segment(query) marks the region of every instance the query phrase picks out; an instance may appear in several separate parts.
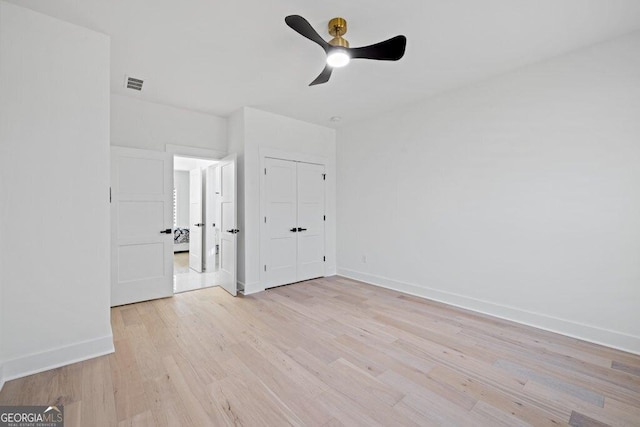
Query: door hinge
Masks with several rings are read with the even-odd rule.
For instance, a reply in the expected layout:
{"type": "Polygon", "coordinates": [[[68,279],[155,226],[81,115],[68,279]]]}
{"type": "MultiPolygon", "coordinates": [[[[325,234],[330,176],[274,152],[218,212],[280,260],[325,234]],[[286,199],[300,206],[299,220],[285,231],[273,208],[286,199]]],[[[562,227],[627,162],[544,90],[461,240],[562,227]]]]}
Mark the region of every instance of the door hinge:
{"type": "Polygon", "coordinates": [[[267,269],[267,267],[265,264],[264,266],[264,270],[266,273],[267,269]]]}
{"type": "Polygon", "coordinates": [[[326,180],[326,173],[323,173],[322,176],[323,176],[323,180],[326,180]]]}
{"type": "Polygon", "coordinates": [[[110,186],[109,191],[109,203],[112,203],[112,189],[110,186]]]}
{"type": "Polygon", "coordinates": [[[326,215],[323,215],[323,221],[326,221],[326,215]]]}
{"type": "Polygon", "coordinates": [[[326,256],[323,256],[323,261],[326,262],[326,256]]]}
{"type": "Polygon", "coordinates": [[[264,173],[266,176],[267,172],[267,168],[264,168],[264,173]]]}
{"type": "Polygon", "coordinates": [[[265,215],[264,219],[264,223],[267,223],[267,218],[265,215]]]}

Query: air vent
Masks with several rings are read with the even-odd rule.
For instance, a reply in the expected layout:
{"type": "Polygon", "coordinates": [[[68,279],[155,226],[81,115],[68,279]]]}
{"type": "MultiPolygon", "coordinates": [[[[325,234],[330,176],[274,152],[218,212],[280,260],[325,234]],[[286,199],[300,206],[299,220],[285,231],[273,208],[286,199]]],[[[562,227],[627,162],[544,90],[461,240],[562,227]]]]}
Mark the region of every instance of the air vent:
{"type": "Polygon", "coordinates": [[[126,75],[126,80],[125,82],[126,88],[135,90],[140,91],[142,90],[143,82],[143,80],[127,76],[126,75]]]}

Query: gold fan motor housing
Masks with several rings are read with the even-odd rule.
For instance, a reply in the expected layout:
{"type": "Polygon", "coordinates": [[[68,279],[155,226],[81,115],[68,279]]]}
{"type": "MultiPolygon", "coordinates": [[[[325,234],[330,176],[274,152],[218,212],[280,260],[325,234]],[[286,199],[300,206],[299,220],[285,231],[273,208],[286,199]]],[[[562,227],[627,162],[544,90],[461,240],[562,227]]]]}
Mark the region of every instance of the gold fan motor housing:
{"type": "Polygon", "coordinates": [[[328,33],[335,38],[329,41],[329,45],[336,46],[347,48],[349,47],[349,42],[342,37],[347,31],[347,21],[343,18],[337,17],[330,20],[328,24],[328,33]]]}

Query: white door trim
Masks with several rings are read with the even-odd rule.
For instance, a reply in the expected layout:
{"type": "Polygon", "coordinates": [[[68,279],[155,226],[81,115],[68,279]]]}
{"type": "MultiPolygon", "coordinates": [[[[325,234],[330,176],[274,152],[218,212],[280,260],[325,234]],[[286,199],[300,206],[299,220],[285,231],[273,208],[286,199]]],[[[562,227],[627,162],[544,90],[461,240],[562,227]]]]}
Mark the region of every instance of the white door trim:
{"type": "MultiPolygon", "coordinates": [[[[268,249],[267,232],[264,219],[267,211],[266,204],[266,184],[264,171],[266,167],[266,159],[270,158],[322,165],[327,169],[328,159],[323,156],[313,155],[302,153],[286,151],[269,148],[260,148],[259,152],[260,160],[260,185],[259,189],[260,195],[260,227],[259,231],[260,247],[259,263],[260,279],[259,287],[264,290],[267,280],[267,276],[264,269],[265,261],[265,255],[268,249]]],[[[325,210],[327,205],[327,193],[325,189],[325,210]]],[[[325,227],[325,249],[327,246],[327,236],[325,227]]],[[[325,263],[324,271],[325,278],[327,274],[327,267],[325,263]]]]}
{"type": "Polygon", "coordinates": [[[218,150],[213,150],[193,147],[167,144],[165,146],[165,152],[169,153],[175,156],[198,158],[215,160],[219,160],[227,156],[227,152],[222,151],[218,150]]]}

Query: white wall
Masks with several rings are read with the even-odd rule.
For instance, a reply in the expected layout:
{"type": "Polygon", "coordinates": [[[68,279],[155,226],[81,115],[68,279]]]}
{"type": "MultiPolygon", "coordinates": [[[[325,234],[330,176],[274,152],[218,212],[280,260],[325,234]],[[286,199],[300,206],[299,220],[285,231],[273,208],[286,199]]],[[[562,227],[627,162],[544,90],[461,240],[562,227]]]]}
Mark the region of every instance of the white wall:
{"type": "Polygon", "coordinates": [[[177,227],[182,228],[189,228],[190,216],[190,176],[188,171],[174,171],[174,188],[176,188],[176,219],[177,227]]]}
{"type": "Polygon", "coordinates": [[[165,151],[166,144],[219,151],[225,154],[227,150],[226,120],[217,116],[144,101],[136,98],[111,94],[111,145],[122,146],[152,150],[165,151]]]}
{"type": "MultiPolygon", "coordinates": [[[[335,190],[336,186],[335,159],[335,130],[251,108],[244,108],[242,112],[236,114],[232,118],[234,128],[242,127],[241,136],[237,135],[237,129],[234,130],[234,140],[243,142],[243,148],[239,152],[242,183],[238,194],[243,194],[244,206],[244,217],[241,229],[240,258],[239,264],[245,274],[239,273],[243,280],[246,294],[264,290],[264,286],[260,283],[260,175],[260,149],[270,149],[307,155],[324,157],[326,161],[327,180],[326,185],[326,210],[327,214],[326,237],[327,275],[335,275],[335,238],[336,216],[335,190]]],[[[236,144],[232,143],[228,151],[232,152],[236,144]]]]}
{"type": "MultiPolygon", "coordinates": [[[[4,353],[3,326],[3,317],[2,313],[4,312],[3,295],[4,282],[3,265],[2,256],[0,255],[0,389],[1,391],[5,382],[4,375],[4,353]]],[[[0,195],[0,211],[4,210],[4,200],[0,195]]],[[[0,22],[2,22],[1,16],[3,12],[1,4],[0,5],[0,22]]],[[[3,250],[1,245],[0,248],[0,253],[1,255],[3,250]]],[[[2,37],[2,34],[0,30],[0,37],[2,37]]],[[[0,52],[0,61],[2,60],[0,52]]],[[[0,138],[0,142],[2,141],[0,138]]],[[[1,139],[1,133],[0,136],[1,139]]]]}
{"type": "Polygon", "coordinates": [[[110,321],[109,254],[109,38],[104,35],[54,19],[8,3],[0,2],[0,222],[3,226],[0,242],[0,265],[2,289],[2,346],[5,378],[9,379],[113,351],[110,321]]]}
{"type": "Polygon", "coordinates": [[[640,353],[640,54],[640,33],[522,69],[338,131],[338,273],[344,275],[529,324],[640,353]]]}

